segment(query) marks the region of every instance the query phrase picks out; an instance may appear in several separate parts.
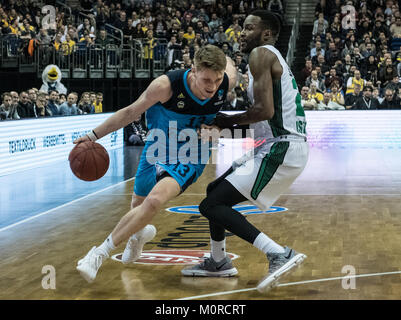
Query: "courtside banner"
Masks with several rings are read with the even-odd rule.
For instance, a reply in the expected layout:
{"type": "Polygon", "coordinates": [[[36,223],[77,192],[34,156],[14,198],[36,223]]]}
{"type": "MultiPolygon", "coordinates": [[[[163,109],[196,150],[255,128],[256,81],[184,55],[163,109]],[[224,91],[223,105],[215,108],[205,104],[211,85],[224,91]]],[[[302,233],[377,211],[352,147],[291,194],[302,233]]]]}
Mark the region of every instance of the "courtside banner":
{"type": "MultiPolygon", "coordinates": [[[[112,115],[110,112],[105,114],[97,114],[63,117],[58,117],[35,119],[4,121],[0,121],[0,176],[30,168],[39,167],[54,162],[68,160],[69,153],[74,146],[73,141],[97,126],[112,115]]],[[[123,128],[98,140],[107,150],[111,150],[123,147],[123,128]]]]}

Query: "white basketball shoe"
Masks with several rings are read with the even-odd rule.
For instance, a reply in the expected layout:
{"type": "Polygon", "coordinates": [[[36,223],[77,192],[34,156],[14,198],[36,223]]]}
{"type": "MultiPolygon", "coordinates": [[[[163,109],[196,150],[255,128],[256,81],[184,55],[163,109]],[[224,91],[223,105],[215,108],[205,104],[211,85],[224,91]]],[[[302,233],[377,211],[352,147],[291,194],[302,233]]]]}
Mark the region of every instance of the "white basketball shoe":
{"type": "Polygon", "coordinates": [[[132,263],[139,259],[142,253],[143,247],[146,243],[150,241],[155,237],[156,233],[156,228],[152,225],[146,225],[143,229],[139,231],[135,234],[130,237],[124,250],[122,257],[122,263],[127,264],[132,263]]]}
{"type": "Polygon", "coordinates": [[[96,277],[98,271],[103,262],[109,257],[99,250],[98,251],[95,245],[87,254],[83,259],[79,260],[76,268],[80,273],[83,278],[90,283],[92,283],[96,277]]]}

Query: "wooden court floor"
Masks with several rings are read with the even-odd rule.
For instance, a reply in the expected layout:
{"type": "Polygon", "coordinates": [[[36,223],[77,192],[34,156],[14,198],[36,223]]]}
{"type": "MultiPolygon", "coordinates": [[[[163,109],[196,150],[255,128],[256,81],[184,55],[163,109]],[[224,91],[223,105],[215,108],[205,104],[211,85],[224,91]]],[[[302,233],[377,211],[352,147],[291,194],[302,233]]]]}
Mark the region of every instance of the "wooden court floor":
{"type": "MultiPolygon", "coordinates": [[[[308,257],[300,268],[281,281],[280,285],[263,296],[256,291],[257,282],[267,273],[267,262],[265,256],[249,244],[234,236],[227,236],[227,251],[239,257],[232,261],[240,272],[235,278],[218,279],[181,277],[180,271],[185,265],[161,264],[135,264],[128,267],[112,259],[107,260],[102,266],[94,283],[88,284],[75,269],[76,263],[95,245],[99,245],[111,231],[129,206],[134,179],[130,179],[106,190],[71,203],[40,217],[0,232],[0,299],[191,299],[254,300],[295,299],[312,300],[339,299],[343,300],[366,299],[401,299],[401,170],[399,149],[367,149],[357,150],[312,148],[306,169],[287,193],[281,196],[275,205],[289,210],[270,214],[248,214],[247,218],[277,242],[305,253],[308,257]],[[49,265],[55,272],[54,288],[48,286],[49,265]],[[355,278],[343,278],[348,275],[355,278]]],[[[163,210],[153,220],[158,232],[153,242],[144,246],[150,262],[149,250],[172,250],[176,253],[208,249],[207,221],[197,214],[185,214],[163,210]]],[[[225,168],[211,164],[206,167],[203,176],[182,195],[165,207],[197,205],[204,198],[206,184],[225,168]]],[[[123,244],[114,253],[121,253],[124,248],[123,244]]]]}

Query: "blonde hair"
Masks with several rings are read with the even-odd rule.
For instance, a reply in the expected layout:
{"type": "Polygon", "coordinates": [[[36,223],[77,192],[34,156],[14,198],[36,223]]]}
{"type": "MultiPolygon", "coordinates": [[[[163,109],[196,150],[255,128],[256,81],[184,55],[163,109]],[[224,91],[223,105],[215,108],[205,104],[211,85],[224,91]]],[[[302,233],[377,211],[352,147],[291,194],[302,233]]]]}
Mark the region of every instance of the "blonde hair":
{"type": "Polygon", "coordinates": [[[194,62],[195,68],[199,70],[206,69],[210,69],[214,71],[224,71],[226,67],[227,62],[226,57],[224,53],[221,49],[216,46],[212,45],[207,45],[200,48],[195,54],[194,58],[194,62]]]}

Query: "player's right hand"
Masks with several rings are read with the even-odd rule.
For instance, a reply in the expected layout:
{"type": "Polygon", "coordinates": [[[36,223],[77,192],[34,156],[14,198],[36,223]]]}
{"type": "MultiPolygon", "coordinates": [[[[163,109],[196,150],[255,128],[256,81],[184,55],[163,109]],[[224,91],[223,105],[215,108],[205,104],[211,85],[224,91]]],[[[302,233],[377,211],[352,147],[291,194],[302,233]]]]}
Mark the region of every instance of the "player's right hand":
{"type": "Polygon", "coordinates": [[[89,141],[91,141],[89,137],[86,135],[81,137],[80,137],[74,141],[73,140],[73,144],[78,144],[82,142],[89,141]]]}

